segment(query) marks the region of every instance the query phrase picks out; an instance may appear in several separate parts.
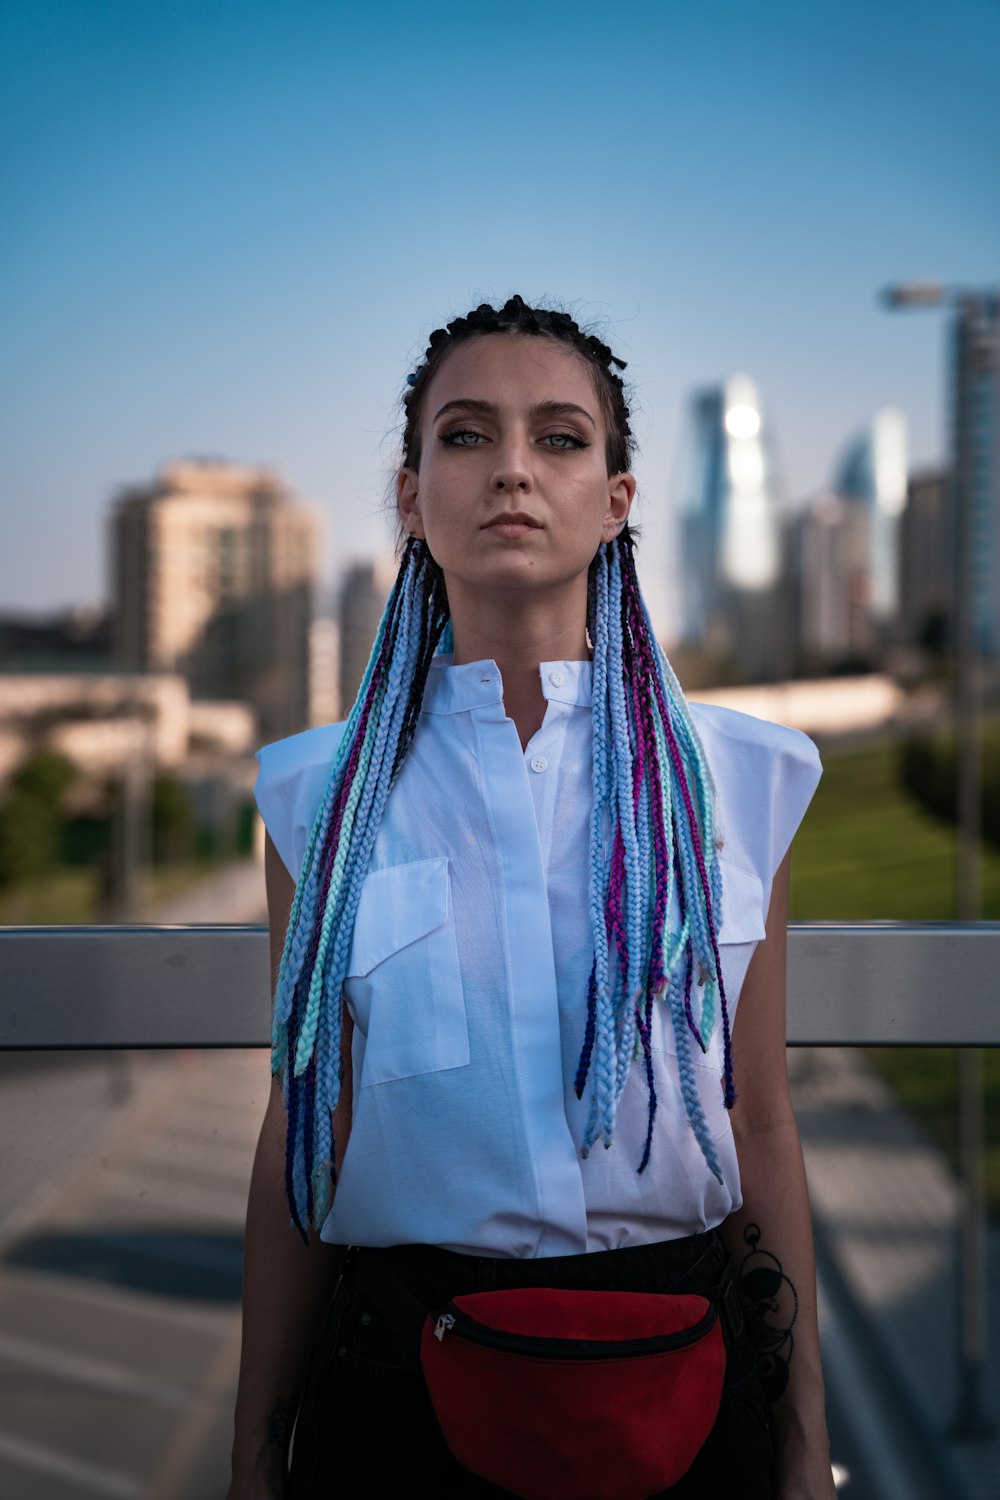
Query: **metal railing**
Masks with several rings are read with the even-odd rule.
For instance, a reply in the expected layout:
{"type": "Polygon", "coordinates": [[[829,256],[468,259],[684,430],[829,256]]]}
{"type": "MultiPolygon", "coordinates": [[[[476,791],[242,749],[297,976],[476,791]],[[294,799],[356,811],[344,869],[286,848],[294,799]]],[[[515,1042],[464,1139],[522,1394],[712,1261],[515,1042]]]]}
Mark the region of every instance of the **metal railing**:
{"type": "MultiPolygon", "coordinates": [[[[270,1040],[269,940],[265,925],[213,925],[0,927],[0,1050],[211,1048],[268,1047],[270,1040]]],[[[996,1003],[1000,965],[1000,922],[875,922],[792,923],[789,927],[787,1040],[790,1046],[936,1046],[972,1048],[1000,1046],[1000,1007],[996,1003]]],[[[961,1292],[956,1357],[966,1408],[979,1410],[985,1378],[985,1284],[979,1268],[986,1236],[981,1197],[965,1190],[961,1202],[961,1292]]],[[[884,1392],[877,1410],[876,1468],[882,1472],[892,1454],[912,1454],[913,1431],[884,1392]]],[[[936,1480],[941,1457],[929,1447],[920,1460],[928,1466],[922,1493],[945,1493],[936,1480]]],[[[860,1336],[859,1369],[871,1362],[871,1330],[864,1324],[860,1336]]]]}
{"type": "MultiPolygon", "coordinates": [[[[268,929],[262,925],[173,925],[169,926],[50,926],[0,928],[0,1049],[251,1047],[270,1044],[268,929]]],[[[997,1003],[1000,962],[1000,922],[793,923],[789,925],[787,1041],[791,1046],[1000,1046],[1000,1008],[997,1003]]]]}

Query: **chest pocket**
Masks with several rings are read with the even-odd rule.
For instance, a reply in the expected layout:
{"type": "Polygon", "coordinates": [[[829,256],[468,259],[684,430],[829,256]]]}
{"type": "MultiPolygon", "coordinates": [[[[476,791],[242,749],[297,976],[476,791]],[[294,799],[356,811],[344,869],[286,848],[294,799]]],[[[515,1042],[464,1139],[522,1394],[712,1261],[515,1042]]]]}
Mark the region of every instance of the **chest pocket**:
{"type": "MultiPolygon", "coordinates": [[[[756,942],[766,937],[762,882],[755,873],[732,863],[720,853],[719,858],[722,880],[722,916],[716,933],[730,1020],[734,1017],[739,994],[756,942]]],[[[702,1106],[712,1135],[718,1136],[729,1130],[729,1117],[725,1108],[721,1081],[723,1058],[721,1018],[717,1022],[706,1053],[702,1053],[692,1037],[687,1038],[702,1106]]],[[[655,1005],[653,1015],[653,1050],[663,1055],[672,1083],[673,1107],[679,1118],[685,1115],[677,1065],[677,1045],[669,1012],[663,1005],[655,1005]]],[[[675,922],[680,920],[678,907],[675,922]]]]}
{"type": "Polygon", "coordinates": [[[366,1040],[360,1087],[467,1065],[470,1057],[466,1013],[458,954],[447,857],[437,857],[371,872],[361,890],[344,990],[355,1024],[366,1040]]]}
{"type": "Polygon", "coordinates": [[[763,903],[763,885],[757,874],[731,862],[726,856],[718,854],[723,886],[722,919],[718,931],[718,944],[735,945],[752,944],[766,936],[763,903]]]}

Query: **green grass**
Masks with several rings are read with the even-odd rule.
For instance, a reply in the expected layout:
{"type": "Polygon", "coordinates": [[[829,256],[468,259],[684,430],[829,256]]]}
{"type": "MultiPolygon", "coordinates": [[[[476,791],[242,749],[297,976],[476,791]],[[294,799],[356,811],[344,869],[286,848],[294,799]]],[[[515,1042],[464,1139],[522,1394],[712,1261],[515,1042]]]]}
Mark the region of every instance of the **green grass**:
{"type": "MultiPolygon", "coordinates": [[[[955,830],[929,815],[898,788],[895,775],[895,747],[886,744],[850,752],[822,751],[824,775],[793,845],[790,908],[791,920],[950,920],[954,918],[955,830]]],[[[982,918],[1000,919],[1000,853],[986,845],[982,852],[982,918]]]]}
{"type": "Polygon", "coordinates": [[[95,881],[93,873],[88,869],[75,867],[57,870],[41,879],[30,881],[0,894],[0,925],[8,926],[29,925],[74,925],[95,922],[95,881]]]}
{"type": "MultiPolygon", "coordinates": [[[[74,925],[100,922],[96,873],[87,867],[60,867],[44,877],[0,894],[0,925],[74,925]]],[[[148,901],[155,902],[172,898],[209,877],[229,861],[217,858],[203,858],[160,868],[145,876],[144,887],[148,901]]]]}
{"type": "MultiPolygon", "coordinates": [[[[824,776],[793,845],[790,902],[791,920],[950,920],[954,918],[955,830],[930,816],[897,787],[894,768],[895,747],[885,744],[847,752],[823,750],[824,776]]],[[[952,1163],[957,1166],[957,1055],[954,1049],[882,1048],[864,1052],[952,1163]]],[[[987,1195],[992,1213],[1000,1215],[1000,1049],[984,1051],[987,1195]]],[[[1000,853],[986,845],[981,852],[982,918],[1000,919],[1000,853]]]]}

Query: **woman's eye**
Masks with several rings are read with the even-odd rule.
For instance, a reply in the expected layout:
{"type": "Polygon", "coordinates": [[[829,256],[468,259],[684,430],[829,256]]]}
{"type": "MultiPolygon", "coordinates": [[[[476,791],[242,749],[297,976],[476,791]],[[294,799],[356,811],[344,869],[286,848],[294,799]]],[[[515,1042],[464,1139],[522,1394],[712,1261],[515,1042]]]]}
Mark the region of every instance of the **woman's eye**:
{"type": "MultiPolygon", "coordinates": [[[[488,441],[487,437],[473,429],[454,429],[440,435],[439,440],[445,445],[459,447],[474,447],[488,441]]],[[[543,443],[552,447],[554,451],[569,451],[586,448],[589,444],[575,434],[567,432],[547,434],[542,439],[543,443]]]]}

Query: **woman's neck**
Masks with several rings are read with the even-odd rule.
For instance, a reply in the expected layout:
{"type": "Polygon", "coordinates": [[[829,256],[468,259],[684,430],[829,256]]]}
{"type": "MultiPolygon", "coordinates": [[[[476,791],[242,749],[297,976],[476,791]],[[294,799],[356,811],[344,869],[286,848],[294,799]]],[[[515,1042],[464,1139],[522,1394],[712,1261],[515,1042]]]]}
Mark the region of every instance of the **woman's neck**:
{"type": "Polygon", "coordinates": [[[539,666],[542,661],[591,659],[586,636],[585,602],[568,617],[564,608],[556,610],[522,599],[509,606],[480,598],[473,608],[462,607],[467,602],[450,596],[454,642],[454,665],[491,658],[496,662],[502,678],[505,712],[516,724],[523,749],[541,726],[547,704],[541,686],[539,666]]]}

